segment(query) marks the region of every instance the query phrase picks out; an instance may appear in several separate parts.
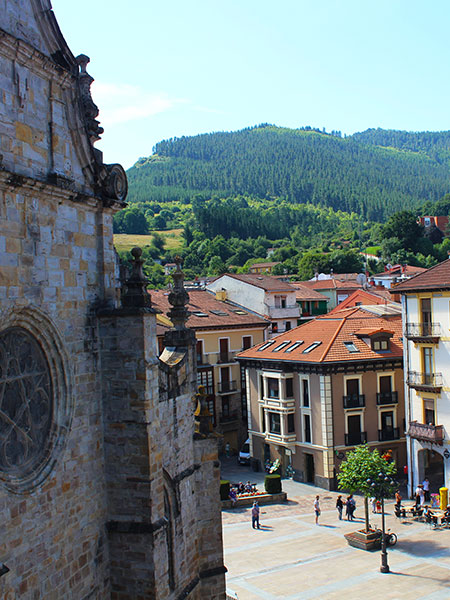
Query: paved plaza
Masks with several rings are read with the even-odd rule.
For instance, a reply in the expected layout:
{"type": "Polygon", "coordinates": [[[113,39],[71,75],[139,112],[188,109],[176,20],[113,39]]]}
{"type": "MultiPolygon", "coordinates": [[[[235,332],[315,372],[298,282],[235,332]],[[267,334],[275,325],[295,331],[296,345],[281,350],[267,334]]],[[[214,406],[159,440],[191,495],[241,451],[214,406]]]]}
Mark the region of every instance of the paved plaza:
{"type": "MultiPolygon", "coordinates": [[[[349,547],[342,534],[364,527],[363,498],[357,498],[356,522],[338,521],[335,500],[338,494],[283,479],[283,489],[288,492],[289,501],[285,504],[261,506],[261,530],[252,530],[250,508],[225,510],[222,514],[228,591],[234,593],[239,600],[274,600],[345,599],[384,600],[391,599],[450,600],[450,529],[434,530],[424,523],[398,519],[393,515],[393,503],[387,503],[387,527],[398,534],[398,542],[394,549],[387,549],[391,574],[379,573],[380,551],[368,552],[349,547]],[[320,494],[321,510],[320,525],[314,525],[313,502],[316,493],[320,494]]],[[[244,468],[235,472],[230,462],[226,475],[230,480],[260,482],[265,474],[252,473],[244,468]]],[[[370,513],[370,522],[381,527],[381,516],[370,513]]]]}

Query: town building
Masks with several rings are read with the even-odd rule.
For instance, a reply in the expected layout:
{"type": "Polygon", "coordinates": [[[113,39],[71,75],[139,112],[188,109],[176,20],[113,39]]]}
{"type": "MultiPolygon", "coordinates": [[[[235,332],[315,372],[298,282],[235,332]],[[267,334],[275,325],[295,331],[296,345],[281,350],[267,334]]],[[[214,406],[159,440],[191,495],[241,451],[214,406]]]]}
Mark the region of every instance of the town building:
{"type": "Polygon", "coordinates": [[[420,225],[427,229],[434,227],[436,227],[441,233],[445,235],[447,231],[448,225],[448,220],[449,220],[448,216],[420,216],[418,219],[420,225]]]}
{"type": "Polygon", "coordinates": [[[398,304],[355,307],[321,316],[279,336],[240,353],[237,358],[246,371],[246,389],[248,405],[248,424],[252,457],[262,461],[280,459],[284,470],[289,464],[293,469],[295,480],[311,483],[327,489],[336,489],[336,473],[347,452],[359,444],[366,443],[384,454],[389,451],[396,463],[402,468],[406,459],[404,430],[403,363],[401,309],[398,304]]]}
{"type": "Polygon", "coordinates": [[[274,267],[277,265],[282,264],[279,262],[264,262],[260,263],[255,263],[249,267],[249,272],[253,274],[266,274],[270,275],[272,272],[274,267]]]}
{"type": "Polygon", "coordinates": [[[411,493],[424,478],[428,477],[435,492],[442,486],[450,487],[450,291],[450,260],[447,260],[396,286],[395,291],[402,294],[404,330],[405,398],[409,476],[409,489],[411,493]]]}
{"type": "Polygon", "coordinates": [[[426,271],[424,268],[415,266],[395,264],[397,265],[387,265],[384,271],[374,275],[370,276],[369,281],[370,285],[382,286],[389,290],[394,285],[426,271]]]}
{"type": "Polygon", "coordinates": [[[334,308],[331,312],[336,312],[348,308],[364,305],[370,305],[387,304],[393,302],[394,294],[391,294],[391,291],[381,286],[373,287],[367,289],[360,289],[356,290],[334,308]]]}
{"type": "MultiPolygon", "coordinates": [[[[228,442],[231,450],[237,452],[247,437],[247,402],[241,384],[241,368],[235,358],[237,353],[265,340],[267,330],[270,326],[270,322],[243,307],[229,302],[216,299],[215,295],[205,290],[190,290],[187,308],[189,312],[187,326],[195,332],[196,344],[197,383],[205,387],[206,399],[216,431],[223,435],[221,445],[222,450],[228,442]]],[[[157,316],[160,347],[162,353],[164,346],[164,333],[172,324],[166,315],[170,308],[169,300],[170,290],[151,290],[152,305],[162,313],[157,316]]]]}
{"type": "Polygon", "coordinates": [[[4,0],[0,14],[0,91],[2,96],[0,194],[0,592],[2,599],[86,599],[107,600],[225,598],[216,436],[206,413],[204,395],[197,393],[194,333],[186,327],[186,296],[179,268],[175,274],[169,316],[174,326],[166,332],[166,351],[158,358],[156,339],[156,315],[145,287],[140,249],[133,249],[132,274],[121,282],[113,240],[113,215],[126,205],[127,178],[120,164],[105,164],[101,153],[94,145],[102,133],[90,89],[93,79],[87,71],[88,57],[82,54],[75,58],[64,40],[48,0],[4,0]]]}
{"type": "Polygon", "coordinates": [[[292,286],[295,287],[297,304],[299,305],[301,317],[299,322],[309,320],[314,317],[319,315],[326,314],[329,300],[328,297],[299,283],[291,283],[292,286]]]}
{"type": "Polygon", "coordinates": [[[300,316],[300,310],[296,300],[296,289],[288,283],[267,275],[241,274],[232,274],[226,273],[207,285],[207,290],[211,291],[223,300],[227,299],[263,316],[271,322],[271,328],[270,335],[276,335],[295,327],[300,316]]]}
{"type": "Polygon", "coordinates": [[[328,298],[328,310],[332,310],[334,308],[349,296],[354,290],[362,288],[363,285],[352,279],[342,281],[334,276],[326,279],[314,279],[310,281],[306,281],[292,282],[292,285],[299,284],[307,288],[318,292],[328,298]]]}

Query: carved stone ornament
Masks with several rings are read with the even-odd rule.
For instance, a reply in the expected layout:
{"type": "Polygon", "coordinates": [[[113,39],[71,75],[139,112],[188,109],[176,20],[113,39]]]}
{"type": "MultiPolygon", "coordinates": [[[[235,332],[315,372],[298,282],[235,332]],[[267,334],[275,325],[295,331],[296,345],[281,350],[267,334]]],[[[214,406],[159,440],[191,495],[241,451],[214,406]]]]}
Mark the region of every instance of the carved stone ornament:
{"type": "Polygon", "coordinates": [[[78,74],[80,97],[84,115],[85,123],[90,140],[92,144],[100,139],[100,137],[104,130],[100,125],[98,120],[95,118],[99,115],[99,110],[92,98],[90,88],[94,79],[86,70],[86,65],[90,62],[90,58],[83,54],[81,54],[75,58],[80,68],[80,72],[78,74]]]}
{"type": "Polygon", "coordinates": [[[126,173],[120,164],[112,164],[108,165],[104,165],[105,169],[103,184],[103,193],[109,198],[115,199],[124,202],[128,191],[128,185],[126,173]]]}
{"type": "Polygon", "coordinates": [[[189,301],[189,296],[184,287],[184,274],[181,268],[182,259],[178,256],[175,259],[176,267],[176,271],[172,274],[173,282],[173,287],[168,297],[168,300],[172,307],[168,314],[169,317],[174,325],[175,329],[182,329],[184,328],[189,315],[186,305],[189,301]]]}
{"type": "Polygon", "coordinates": [[[125,286],[126,290],[122,298],[122,305],[126,308],[151,308],[151,297],[147,290],[148,281],[145,277],[143,271],[142,248],[136,247],[130,250],[134,260],[132,262],[132,271],[130,276],[125,282],[125,286]]]}
{"type": "Polygon", "coordinates": [[[27,478],[39,469],[43,461],[47,460],[51,444],[51,435],[53,420],[53,397],[52,382],[48,363],[43,351],[37,341],[24,329],[13,327],[0,333],[0,473],[7,475],[9,479],[18,479],[27,478]]]}

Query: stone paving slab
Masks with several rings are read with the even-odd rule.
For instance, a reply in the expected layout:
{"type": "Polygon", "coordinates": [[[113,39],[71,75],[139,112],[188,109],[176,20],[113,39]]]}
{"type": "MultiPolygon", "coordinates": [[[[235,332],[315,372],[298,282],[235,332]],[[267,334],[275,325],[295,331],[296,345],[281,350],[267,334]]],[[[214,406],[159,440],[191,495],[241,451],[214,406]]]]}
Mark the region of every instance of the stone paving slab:
{"type": "MultiPolygon", "coordinates": [[[[262,506],[261,523],[268,528],[261,531],[251,529],[251,510],[227,511],[222,514],[224,531],[225,563],[228,569],[227,582],[229,589],[236,593],[239,600],[306,600],[310,599],[381,600],[450,600],[450,530],[433,530],[426,524],[409,520],[404,522],[393,515],[392,504],[387,504],[386,526],[397,533],[399,541],[396,547],[387,549],[391,573],[382,575],[379,571],[380,552],[367,552],[349,547],[342,534],[364,527],[363,519],[353,522],[339,521],[334,507],[337,493],[321,491],[321,525],[314,525],[313,504],[315,493],[291,498],[291,502],[286,505],[262,506]]],[[[370,514],[371,523],[381,526],[381,516],[370,514]]],[[[363,516],[362,498],[357,498],[359,517],[363,516]]]]}

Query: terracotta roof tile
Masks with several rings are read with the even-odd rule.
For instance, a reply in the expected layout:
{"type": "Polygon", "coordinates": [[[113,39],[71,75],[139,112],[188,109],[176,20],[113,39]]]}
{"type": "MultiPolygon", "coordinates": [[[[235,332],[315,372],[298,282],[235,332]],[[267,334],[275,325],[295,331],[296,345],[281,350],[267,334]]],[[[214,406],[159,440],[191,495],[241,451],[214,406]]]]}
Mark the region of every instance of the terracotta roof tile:
{"type": "Polygon", "coordinates": [[[390,291],[387,289],[375,289],[365,290],[361,289],[355,291],[332,310],[331,313],[341,310],[348,307],[356,306],[358,303],[364,305],[385,304],[392,301],[390,291]]]}
{"type": "Polygon", "coordinates": [[[411,291],[429,290],[438,289],[450,289],[450,260],[448,259],[443,262],[422,272],[407,280],[396,285],[392,289],[397,293],[401,293],[411,291]]]}
{"type": "MultiPolygon", "coordinates": [[[[241,281],[265,290],[269,291],[291,292],[295,290],[290,284],[268,275],[250,274],[234,274],[228,273],[224,275],[241,281]]],[[[220,277],[215,280],[220,279],[220,277]]]]}
{"type": "Polygon", "coordinates": [[[291,285],[300,284],[311,289],[318,290],[343,289],[347,290],[352,289],[361,289],[362,285],[353,280],[346,281],[342,281],[332,278],[333,279],[322,280],[291,282],[291,285]]]}
{"type": "Polygon", "coordinates": [[[400,314],[386,317],[381,317],[371,313],[363,307],[356,307],[331,314],[323,315],[276,337],[270,346],[264,347],[267,342],[257,345],[252,348],[239,353],[238,357],[245,359],[316,363],[327,363],[347,361],[352,362],[361,360],[402,358],[403,354],[402,337],[402,323],[400,314]],[[366,328],[372,330],[387,330],[394,334],[390,340],[389,351],[374,351],[364,340],[357,337],[355,333],[366,328]],[[275,353],[275,348],[287,340],[291,343],[275,353]],[[353,343],[357,351],[351,353],[346,343],[353,343]],[[305,353],[316,341],[321,343],[310,351],[305,353]],[[303,344],[295,346],[295,341],[303,344]],[[291,346],[295,348],[290,351],[291,346]]]}
{"type": "Polygon", "coordinates": [[[306,300],[329,301],[328,297],[313,289],[308,288],[302,284],[295,283],[290,284],[295,287],[296,295],[296,300],[306,300]]]}
{"type": "MultiPolygon", "coordinates": [[[[203,329],[224,326],[266,326],[270,323],[259,315],[233,303],[216,300],[215,295],[205,290],[188,290],[189,302],[187,307],[191,314],[188,319],[187,326],[193,329],[203,329]]],[[[169,292],[166,290],[149,290],[152,298],[152,304],[166,315],[171,308],[168,299],[169,292]]]]}

